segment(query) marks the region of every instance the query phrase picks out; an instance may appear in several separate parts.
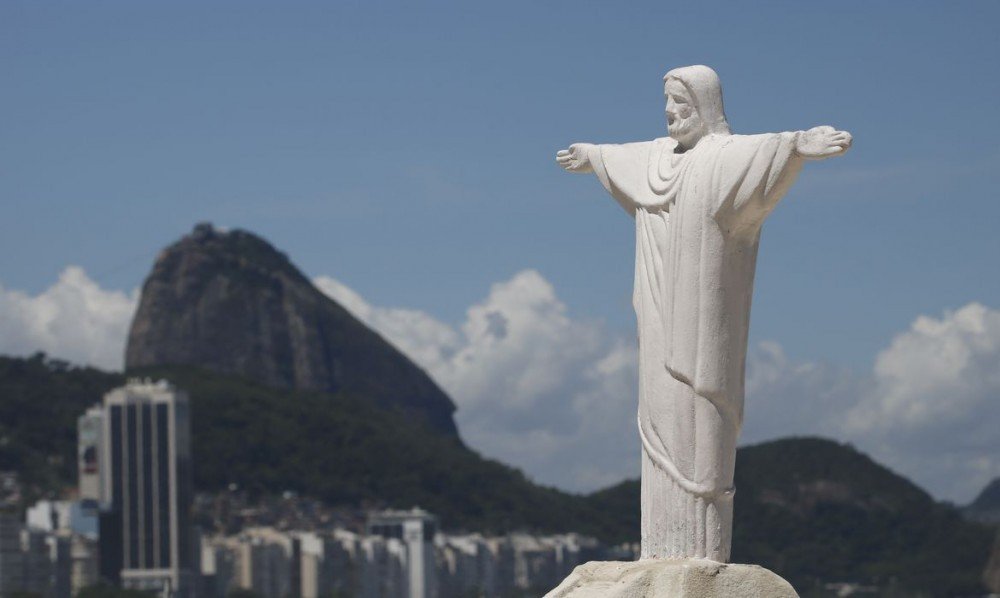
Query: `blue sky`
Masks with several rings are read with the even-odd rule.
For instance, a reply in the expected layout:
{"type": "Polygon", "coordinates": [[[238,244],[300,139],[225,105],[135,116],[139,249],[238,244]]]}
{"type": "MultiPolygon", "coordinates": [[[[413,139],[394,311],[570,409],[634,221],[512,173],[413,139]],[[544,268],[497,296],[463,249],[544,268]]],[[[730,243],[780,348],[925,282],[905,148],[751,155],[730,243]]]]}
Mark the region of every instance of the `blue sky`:
{"type": "Polygon", "coordinates": [[[473,3],[7,2],[0,5],[0,199],[0,289],[38,298],[71,266],[79,266],[102,290],[130,292],[140,285],[158,250],[203,220],[259,232],[284,251],[310,276],[332,276],[372,305],[412,309],[457,329],[494,286],[530,269],[549,285],[572,318],[597,325],[608,342],[635,337],[631,297],[633,234],[630,221],[592,177],[566,175],[554,163],[555,151],[574,141],[617,142],[665,136],[661,76],[672,67],[704,62],[720,72],[733,131],[743,133],[801,129],[828,123],[853,132],[856,145],[845,157],[809,166],[763,229],[750,343],[773,342],[789,360],[868,374],[878,355],[921,316],[941,319],[973,302],[992,310],[999,306],[1000,149],[997,112],[1000,4],[995,2],[817,3],[529,2],[473,3]]]}

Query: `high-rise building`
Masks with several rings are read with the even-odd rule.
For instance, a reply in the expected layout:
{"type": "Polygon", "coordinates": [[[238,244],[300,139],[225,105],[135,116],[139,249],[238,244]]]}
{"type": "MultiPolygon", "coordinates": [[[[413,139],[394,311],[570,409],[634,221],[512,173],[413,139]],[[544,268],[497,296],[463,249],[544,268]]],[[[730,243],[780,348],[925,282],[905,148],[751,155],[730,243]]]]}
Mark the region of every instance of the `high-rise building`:
{"type": "MultiPolygon", "coordinates": [[[[102,576],[127,588],[158,591],[178,596],[191,596],[195,593],[196,543],[191,524],[192,484],[189,409],[187,395],[163,380],[157,382],[134,380],[106,394],[99,414],[92,408],[81,420],[81,427],[100,420],[101,430],[95,476],[100,482],[98,496],[103,504],[100,522],[100,559],[102,576]]],[[[87,463],[89,446],[81,443],[81,463],[87,463]]],[[[81,473],[81,491],[93,480],[81,473]]]]}
{"type": "Polygon", "coordinates": [[[104,409],[102,405],[97,405],[89,409],[78,418],[78,477],[79,495],[81,501],[93,501],[97,503],[106,502],[103,493],[106,484],[103,478],[105,472],[102,466],[104,409]]]}
{"type": "Polygon", "coordinates": [[[406,573],[408,590],[406,594],[407,598],[431,598],[437,594],[437,586],[435,556],[433,541],[437,530],[437,518],[421,509],[414,508],[408,511],[383,511],[370,516],[367,529],[369,535],[399,540],[405,548],[406,573]]]}
{"type": "Polygon", "coordinates": [[[298,587],[298,594],[303,598],[321,598],[325,596],[357,595],[357,562],[358,536],[348,531],[339,529],[331,532],[293,532],[293,567],[298,566],[292,572],[293,579],[292,585],[293,593],[298,587]]]}
{"type": "Polygon", "coordinates": [[[82,535],[72,535],[70,542],[70,550],[71,568],[70,575],[72,595],[77,595],[82,588],[98,583],[99,579],[98,560],[98,550],[97,541],[90,537],[82,535]]]}

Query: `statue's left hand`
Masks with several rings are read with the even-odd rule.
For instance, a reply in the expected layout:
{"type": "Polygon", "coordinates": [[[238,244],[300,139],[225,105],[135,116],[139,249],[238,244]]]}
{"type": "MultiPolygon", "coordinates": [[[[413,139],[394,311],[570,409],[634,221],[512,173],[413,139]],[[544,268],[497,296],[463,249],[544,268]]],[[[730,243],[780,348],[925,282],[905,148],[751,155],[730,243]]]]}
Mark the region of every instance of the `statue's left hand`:
{"type": "Polygon", "coordinates": [[[801,157],[811,160],[819,160],[839,155],[845,152],[850,148],[852,141],[852,135],[845,131],[839,131],[830,126],[819,126],[800,133],[796,143],[796,151],[801,157]]]}
{"type": "Polygon", "coordinates": [[[589,158],[591,148],[596,147],[592,144],[584,143],[574,143],[567,149],[557,152],[556,159],[557,163],[567,171],[579,173],[589,173],[594,171],[589,158]]]}

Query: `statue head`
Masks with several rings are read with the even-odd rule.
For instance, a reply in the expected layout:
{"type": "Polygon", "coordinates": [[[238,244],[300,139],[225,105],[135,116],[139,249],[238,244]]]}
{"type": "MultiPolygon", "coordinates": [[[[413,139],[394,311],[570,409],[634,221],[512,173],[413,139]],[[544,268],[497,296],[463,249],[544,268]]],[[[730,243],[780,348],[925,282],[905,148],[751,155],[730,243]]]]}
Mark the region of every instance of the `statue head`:
{"type": "Polygon", "coordinates": [[[718,75],[710,67],[700,65],[672,69],[664,76],[667,120],[669,133],[683,149],[692,149],[703,136],[711,134],[730,134],[729,126],[724,113],[721,86],[718,75]]]}

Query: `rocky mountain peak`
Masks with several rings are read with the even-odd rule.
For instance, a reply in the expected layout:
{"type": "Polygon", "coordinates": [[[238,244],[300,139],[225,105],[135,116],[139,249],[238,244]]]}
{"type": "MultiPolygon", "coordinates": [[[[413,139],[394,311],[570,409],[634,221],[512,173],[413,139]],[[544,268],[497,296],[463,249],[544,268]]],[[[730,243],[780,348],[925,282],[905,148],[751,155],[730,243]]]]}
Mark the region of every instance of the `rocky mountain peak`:
{"type": "Polygon", "coordinates": [[[223,230],[201,222],[193,231],[161,252],[143,286],[141,300],[130,329],[126,353],[126,368],[171,365],[194,365],[227,374],[236,374],[273,387],[337,392],[341,391],[372,400],[381,406],[401,408],[425,420],[434,429],[456,435],[453,419],[454,403],[415,363],[319,290],[282,253],[260,237],[244,230],[223,230]]]}

